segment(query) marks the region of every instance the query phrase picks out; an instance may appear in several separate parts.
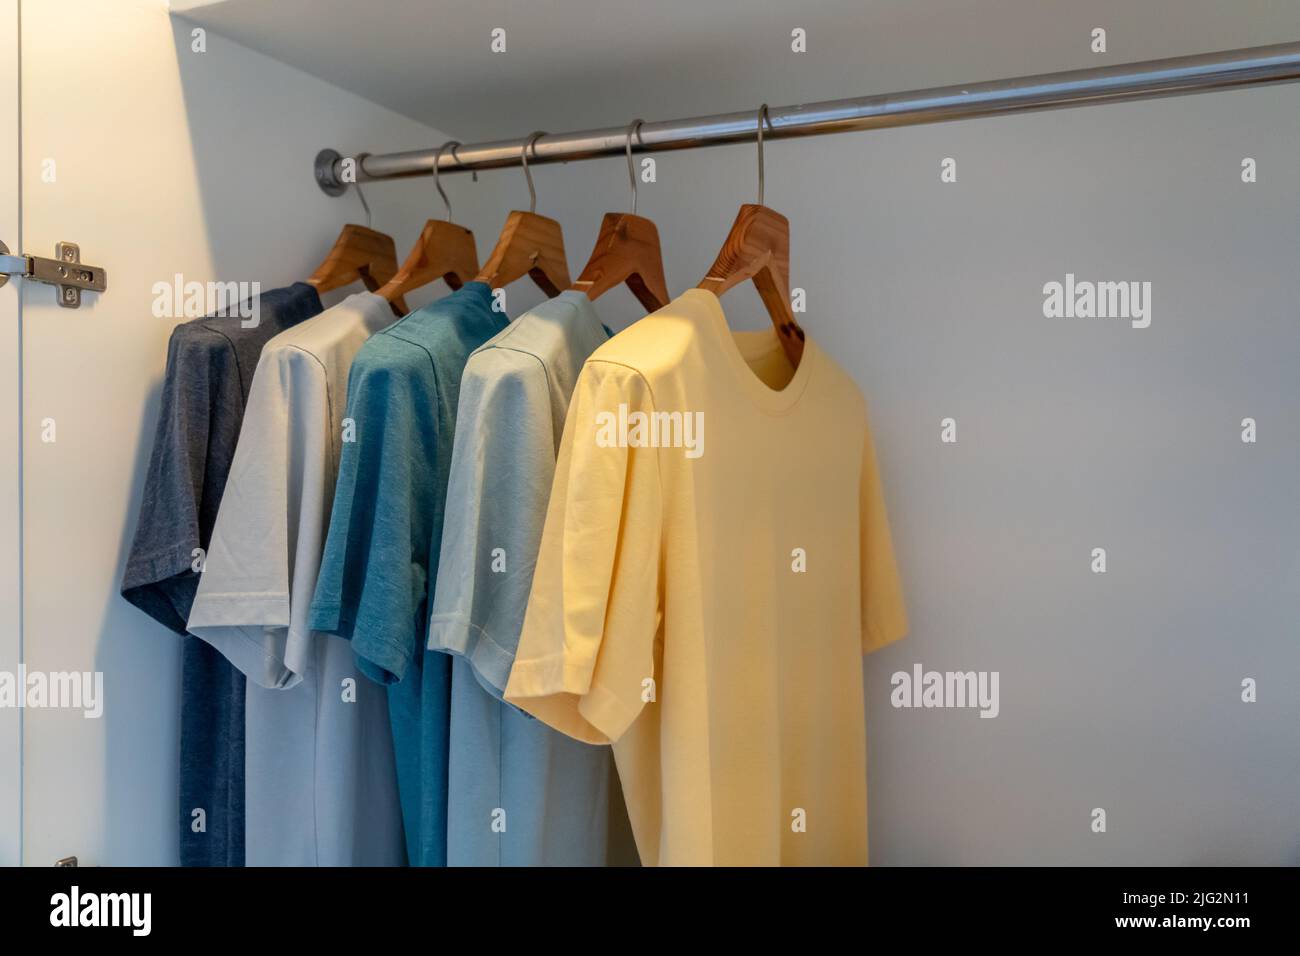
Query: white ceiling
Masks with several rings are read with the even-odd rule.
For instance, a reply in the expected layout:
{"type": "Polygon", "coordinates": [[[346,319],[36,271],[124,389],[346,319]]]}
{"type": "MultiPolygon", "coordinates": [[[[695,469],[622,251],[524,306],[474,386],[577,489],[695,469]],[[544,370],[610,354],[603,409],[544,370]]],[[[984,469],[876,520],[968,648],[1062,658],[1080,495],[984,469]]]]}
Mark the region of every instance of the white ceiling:
{"type": "Polygon", "coordinates": [[[555,132],[744,109],[764,101],[779,105],[961,83],[1300,39],[1300,0],[937,0],[632,0],[264,0],[171,0],[170,9],[216,32],[469,142],[521,136],[536,128],[555,132]],[[1109,51],[1104,57],[1089,52],[1089,32],[1098,25],[1108,30],[1109,51]],[[807,30],[809,52],[790,52],[790,31],[797,26],[807,30]],[[490,30],[506,29],[507,53],[489,51],[490,30]]]}

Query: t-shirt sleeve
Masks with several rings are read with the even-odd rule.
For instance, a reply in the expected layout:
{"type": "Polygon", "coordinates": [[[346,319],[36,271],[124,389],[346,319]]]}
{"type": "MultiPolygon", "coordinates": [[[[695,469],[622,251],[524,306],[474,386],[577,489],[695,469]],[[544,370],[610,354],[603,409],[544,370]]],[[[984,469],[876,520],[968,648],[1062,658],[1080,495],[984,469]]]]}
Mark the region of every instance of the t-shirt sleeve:
{"type": "Polygon", "coordinates": [[[901,638],[906,634],[908,625],[901,584],[894,553],[879,470],[870,428],[869,423],[865,427],[859,480],[862,646],[864,654],[879,649],[901,638]]]}
{"type": "Polygon", "coordinates": [[[579,377],[566,423],[519,647],[505,693],[506,699],[567,735],[591,743],[609,743],[621,737],[641,712],[643,681],[655,678],[655,652],[661,623],[662,541],[662,493],[656,448],[628,447],[618,440],[619,405],[624,404],[628,415],[654,412],[650,388],[639,372],[618,364],[595,360],[588,362],[579,377]]]}
{"type": "Polygon", "coordinates": [[[183,635],[198,580],[196,550],[205,546],[204,526],[221,495],[227,457],[238,431],[243,402],[232,346],[218,334],[178,326],[171,335],[160,398],[159,415],[134,536],[121,583],[123,597],[172,630],[183,635]]]}
{"type": "Polygon", "coordinates": [[[349,376],[347,412],[354,434],[342,443],[339,472],[323,559],[312,605],[311,627],[352,640],[359,670],[372,679],[388,685],[402,680],[423,638],[428,610],[427,594],[438,432],[436,383],[400,359],[384,362],[379,354],[362,361],[373,340],[364,347],[349,376]]]}
{"type": "Polygon", "coordinates": [[[324,519],[321,511],[329,459],[329,418],[324,370],[312,355],[291,346],[264,352],[256,370],[240,436],[189,621],[189,630],[223,653],[246,677],[267,688],[287,688],[299,683],[307,667],[310,636],[307,607],[294,607],[290,581],[314,581],[322,542],[324,519]]]}
{"type": "Polygon", "coordinates": [[[516,653],[555,469],[555,438],[545,370],[536,357],[508,349],[490,348],[472,357],[462,378],[438,572],[427,647],[464,656],[481,684],[494,697],[502,697],[516,653]]]}

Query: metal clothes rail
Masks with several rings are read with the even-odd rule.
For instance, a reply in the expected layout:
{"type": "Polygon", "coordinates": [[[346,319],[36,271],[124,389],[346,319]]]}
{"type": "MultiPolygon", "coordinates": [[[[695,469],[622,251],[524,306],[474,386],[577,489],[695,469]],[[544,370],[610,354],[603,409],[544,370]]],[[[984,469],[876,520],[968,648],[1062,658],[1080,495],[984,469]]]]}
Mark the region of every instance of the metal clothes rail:
{"type": "MultiPolygon", "coordinates": [[[[1073,71],[783,107],[770,107],[765,139],[783,139],[1222,90],[1237,87],[1300,80],[1300,43],[1287,43],[1073,71]]],[[[440,174],[520,165],[522,152],[532,136],[455,147],[440,154],[438,147],[390,154],[358,154],[356,181],[367,182],[430,175],[436,162],[440,174]]],[[[754,141],[757,129],[757,103],[754,109],[685,119],[641,123],[632,151],[646,153],[754,141]]],[[[628,125],[601,129],[540,135],[529,149],[529,165],[624,155],[628,125]]],[[[326,149],[316,158],[315,173],[319,186],[334,196],[347,188],[342,176],[344,159],[335,151],[326,149]]]]}

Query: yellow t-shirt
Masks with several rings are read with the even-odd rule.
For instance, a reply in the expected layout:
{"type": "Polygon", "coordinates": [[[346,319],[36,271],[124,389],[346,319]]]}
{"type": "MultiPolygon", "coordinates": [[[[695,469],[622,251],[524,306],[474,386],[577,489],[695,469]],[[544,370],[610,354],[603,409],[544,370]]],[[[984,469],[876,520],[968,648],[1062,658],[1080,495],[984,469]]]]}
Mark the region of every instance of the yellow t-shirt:
{"type": "Polygon", "coordinates": [[[798,368],[793,370],[773,331],[731,333],[716,295],[692,289],[602,345],[584,364],[567,418],[527,612],[505,698],[573,738],[612,745],[640,855],[644,865],[862,865],[867,861],[866,746],[861,655],[904,636],[906,619],[864,400],[852,379],[809,339],[798,368]]]}

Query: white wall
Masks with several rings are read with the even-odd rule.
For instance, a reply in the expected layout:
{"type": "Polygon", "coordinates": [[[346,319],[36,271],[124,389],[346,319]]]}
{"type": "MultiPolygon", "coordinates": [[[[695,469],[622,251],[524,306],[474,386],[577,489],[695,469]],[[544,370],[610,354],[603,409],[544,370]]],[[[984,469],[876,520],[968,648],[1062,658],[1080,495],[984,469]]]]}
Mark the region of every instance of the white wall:
{"type": "MultiPolygon", "coordinates": [[[[322,145],[357,150],[374,143],[411,148],[442,139],[438,133],[213,35],[202,55],[190,52],[188,25],[170,20],[161,0],[64,0],[23,4],[24,207],[26,247],[51,253],[56,240],[79,241],[86,259],[109,270],[109,291],[76,311],[57,309],[51,287],[27,285],[24,317],[26,657],[30,669],[105,672],[107,710],[98,722],[71,711],[29,711],[25,729],[25,862],[41,866],[73,853],[85,864],[164,864],[177,862],[178,638],[120,599],[117,585],[130,543],[157,412],[157,395],[172,321],[151,316],[151,285],[180,271],[188,279],[259,280],[265,289],[307,277],[346,221],[363,221],[357,198],[328,199],[310,179],[311,161],[322,145]],[[40,421],[48,416],[58,422],[55,444],[40,442],[40,421]],[[57,161],[57,182],[41,182],[42,160],[57,161]]],[[[426,183],[374,192],[375,225],[393,233],[402,256],[433,209],[426,183]]],[[[0,775],[0,860],[10,853],[14,826],[0,775]]],[[[0,582],[13,580],[0,535],[0,582]]],[[[8,757],[7,725],[0,724],[0,760],[8,757]]],[[[17,501],[0,484],[0,502],[17,501]]]]}
{"type": "MultiPolygon", "coordinates": [[[[911,637],[867,661],[872,861],[879,864],[1275,864],[1300,862],[1300,694],[1296,610],[1300,603],[1300,352],[1295,283],[1300,201],[1300,86],[1282,86],[1167,100],[768,144],[767,202],[791,218],[793,284],[809,290],[804,327],[853,373],[869,400],[912,621],[911,637]],[[1079,278],[1152,281],[1154,322],[1144,331],[1114,320],[1044,319],[1042,286],[1073,271],[1079,278]],[[926,669],[1000,672],[1001,716],[981,720],[973,711],[892,709],[890,675],[920,662],[926,669]],[[940,444],[940,420],[952,415],[959,425],[956,445],[940,444]],[[1239,441],[1241,419],[1258,419],[1259,443],[1239,441]],[[1092,548],[1108,548],[1109,572],[1090,572],[1092,548]],[[1242,678],[1259,680],[1258,703],[1240,702],[1242,678]],[[958,159],[957,183],[939,182],[942,158],[958,159]],[[1240,181],[1244,156],[1259,161],[1258,183],[1240,181]],[[1092,834],[1090,811],[1107,810],[1109,832],[1092,834]]],[[[659,223],[671,292],[696,284],[713,259],[741,202],[753,201],[757,182],[752,145],[658,155],[658,182],[641,186],[640,210],[659,223]]],[[[617,159],[537,169],[538,210],[562,220],[573,274],[585,263],[603,211],[627,208],[626,165],[617,159]]],[[[470,222],[487,242],[510,206],[528,200],[521,173],[499,170],[453,188],[486,197],[470,222]]],[[[767,320],[750,286],[723,299],[736,327],[761,327],[767,320]]],[[[606,320],[618,328],[639,314],[631,294],[620,289],[599,303],[606,320]]],[[[511,296],[538,298],[521,283],[511,296]]]]}

